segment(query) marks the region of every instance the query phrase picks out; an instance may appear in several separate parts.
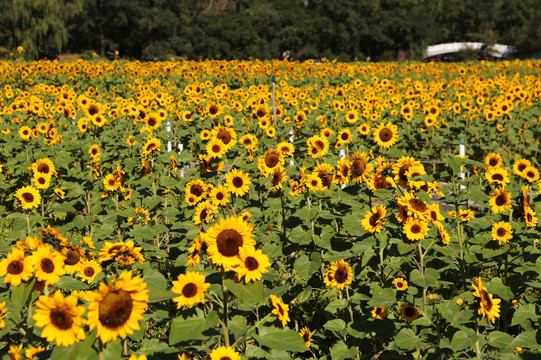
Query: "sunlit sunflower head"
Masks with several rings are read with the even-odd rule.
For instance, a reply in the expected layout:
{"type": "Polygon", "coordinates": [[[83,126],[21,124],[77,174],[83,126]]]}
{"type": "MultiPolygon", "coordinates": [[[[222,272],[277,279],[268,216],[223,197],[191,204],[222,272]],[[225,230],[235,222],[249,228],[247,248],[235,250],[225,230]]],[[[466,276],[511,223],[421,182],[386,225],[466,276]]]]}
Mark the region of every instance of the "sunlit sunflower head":
{"type": "Polygon", "coordinates": [[[6,257],[0,261],[0,277],[5,276],[4,283],[9,283],[13,286],[16,287],[20,285],[22,281],[27,281],[33,276],[34,269],[29,257],[25,257],[23,249],[13,248],[10,254],[9,252],[6,257]]]}
{"type": "Polygon", "coordinates": [[[209,200],[205,201],[201,202],[196,206],[195,212],[193,217],[193,221],[196,226],[201,226],[205,223],[210,223],[214,218],[217,210],[217,206],[209,200]]]}
{"type": "Polygon", "coordinates": [[[76,275],[84,281],[90,284],[95,278],[102,270],[102,268],[96,260],[84,260],[78,265],[78,269],[76,275]]]}
{"type": "Polygon", "coordinates": [[[49,245],[42,245],[30,255],[30,261],[35,271],[36,280],[43,281],[48,285],[56,284],[60,280],[60,276],[64,275],[66,272],[64,268],[64,256],[59,252],[49,247],[49,245]]]}
{"type": "Polygon", "coordinates": [[[406,280],[400,277],[398,277],[393,280],[393,284],[397,290],[403,291],[407,290],[408,286],[408,284],[406,280]]]}
{"type": "Polygon", "coordinates": [[[140,322],[143,318],[149,298],[147,284],[138,276],[132,277],[132,271],[125,271],[116,279],[110,279],[109,283],[105,283],[101,282],[97,292],[92,294],[92,301],[88,308],[88,318],[87,322],[90,331],[97,327],[97,335],[103,343],[110,341],[114,341],[119,337],[124,338],[135,331],[140,329],[140,322]]]}
{"type": "Polygon", "coordinates": [[[500,167],[503,165],[503,160],[502,156],[498,153],[492,152],[485,156],[484,163],[488,166],[493,168],[500,167]]]}
{"type": "Polygon", "coordinates": [[[216,138],[211,138],[209,142],[207,143],[206,148],[207,155],[212,158],[214,158],[221,159],[226,153],[228,149],[222,142],[222,141],[216,138]]]}
{"type": "Polygon", "coordinates": [[[407,303],[402,304],[402,305],[400,309],[400,313],[408,323],[409,323],[415,320],[419,317],[421,313],[419,309],[416,307],[407,303]]]}
{"type": "Polygon", "coordinates": [[[371,128],[368,122],[366,122],[361,124],[356,128],[360,135],[366,136],[370,134],[371,128]]]}
{"type": "Polygon", "coordinates": [[[481,290],[479,298],[480,298],[480,302],[478,310],[478,314],[482,316],[483,319],[486,316],[490,322],[494,323],[496,318],[500,317],[500,305],[501,299],[497,299],[493,298],[493,295],[489,293],[485,290],[481,290]]]}
{"type": "Polygon", "coordinates": [[[422,188],[425,184],[425,181],[417,179],[420,176],[426,175],[426,170],[425,170],[423,165],[421,164],[417,164],[409,167],[405,173],[405,175],[408,179],[406,188],[409,189],[418,190],[422,188]]]}
{"type": "Polygon", "coordinates": [[[511,193],[507,191],[503,188],[496,188],[490,196],[489,203],[491,207],[492,212],[497,213],[504,213],[508,209],[512,208],[511,197],[511,193]]]}
{"type": "Polygon", "coordinates": [[[350,170],[350,180],[354,183],[361,183],[365,182],[370,174],[374,169],[374,165],[369,162],[369,157],[367,153],[363,152],[356,152],[349,157],[350,170]]]}
{"type": "Polygon", "coordinates": [[[479,276],[477,279],[476,277],[472,283],[472,287],[474,288],[473,296],[477,297],[481,297],[481,291],[486,291],[487,289],[484,285],[481,278],[479,276]]]}
{"type": "Polygon", "coordinates": [[[531,183],[531,182],[535,182],[539,180],[540,176],[539,170],[533,166],[530,165],[525,168],[522,174],[522,178],[523,178],[531,183]]]}
{"type": "Polygon", "coordinates": [[[253,150],[257,149],[258,139],[255,135],[251,134],[245,134],[239,139],[239,143],[244,147],[249,150],[253,150]]]}
{"type": "Polygon", "coordinates": [[[301,329],[299,333],[305,343],[306,346],[310,348],[311,344],[312,333],[309,329],[308,327],[305,327],[301,329]]]}
{"type": "Polygon", "coordinates": [[[284,303],[280,298],[273,294],[271,294],[270,297],[271,302],[273,307],[272,314],[276,315],[284,328],[287,324],[287,323],[291,321],[289,315],[289,305],[284,303]]]}
{"type": "Polygon", "coordinates": [[[31,136],[32,138],[32,129],[28,126],[24,125],[23,127],[22,125],[18,132],[21,139],[26,140],[28,140],[31,136]]]}
{"type": "Polygon", "coordinates": [[[381,205],[376,206],[372,207],[371,211],[367,212],[364,217],[362,221],[362,225],[365,230],[371,233],[375,233],[380,232],[385,224],[384,218],[385,218],[387,210],[386,210],[385,206],[381,205]]]}
{"type": "Polygon", "coordinates": [[[248,173],[245,173],[241,170],[233,168],[226,175],[226,184],[230,192],[237,196],[241,197],[246,194],[249,190],[249,186],[251,182],[248,173]]]}
{"type": "Polygon", "coordinates": [[[385,149],[389,148],[397,143],[398,139],[398,126],[391,123],[386,123],[382,122],[375,128],[373,133],[374,137],[374,140],[378,146],[385,149]]]}
{"type": "Polygon", "coordinates": [[[307,140],[308,155],[315,159],[322,157],[327,154],[330,146],[328,139],[319,135],[314,135],[307,140]]]}
{"type": "Polygon", "coordinates": [[[258,168],[263,176],[267,177],[272,174],[277,170],[283,169],[284,163],[285,162],[284,157],[280,151],[272,149],[268,149],[258,160],[258,168]]]}
{"type": "Polygon", "coordinates": [[[191,269],[192,268],[194,267],[199,263],[201,256],[203,245],[206,240],[206,235],[204,232],[200,232],[196,237],[188,250],[189,252],[189,258],[187,263],[187,267],[191,269]]]}
{"type": "Polygon", "coordinates": [[[78,296],[71,295],[64,298],[60,290],[57,290],[53,295],[47,296],[40,296],[35,305],[35,313],[32,318],[36,321],[36,326],[43,328],[41,336],[49,342],[55,341],[58,346],[69,346],[81,340],[85,339],[85,333],[82,327],[84,322],[81,316],[86,310],[84,306],[77,306],[78,296]]]}
{"type": "Polygon", "coordinates": [[[412,157],[401,157],[393,166],[393,174],[395,178],[394,180],[403,188],[408,189],[408,178],[406,173],[410,167],[417,165],[421,165],[420,161],[416,160],[412,157]]]}
{"type": "Polygon", "coordinates": [[[352,282],[353,278],[353,272],[351,267],[343,260],[333,261],[327,269],[325,274],[324,281],[327,287],[335,287],[340,290],[347,288],[352,282]]]}
{"type": "Polygon", "coordinates": [[[492,237],[492,239],[499,242],[499,244],[506,243],[510,242],[509,241],[512,237],[512,229],[511,224],[508,223],[504,221],[501,221],[493,225],[491,233],[492,237]]]}
{"type": "Polygon", "coordinates": [[[239,254],[240,258],[240,266],[235,267],[234,269],[237,274],[237,278],[240,279],[244,276],[244,279],[246,283],[253,281],[258,281],[262,279],[262,274],[267,273],[270,263],[267,255],[263,254],[262,250],[257,250],[251,246],[246,248],[240,248],[239,254]]]}
{"type": "Polygon", "coordinates": [[[317,174],[313,173],[312,173],[307,176],[307,177],[305,181],[305,185],[308,190],[313,192],[317,192],[324,191],[326,187],[324,187],[321,179],[317,174]]]}
{"type": "Polygon", "coordinates": [[[205,293],[210,285],[211,284],[205,282],[206,276],[196,271],[187,271],[186,274],[179,274],[177,280],[172,282],[173,283],[172,292],[180,295],[171,299],[177,303],[177,310],[184,306],[189,308],[198,303],[205,303],[205,293]]]}
{"type": "Polygon", "coordinates": [[[510,176],[508,172],[505,168],[488,168],[485,173],[485,177],[488,182],[491,183],[499,185],[503,187],[507,186],[508,183],[509,185],[510,180],[510,176]]]}
{"type": "Polygon", "coordinates": [[[88,152],[92,159],[99,159],[101,155],[101,151],[98,145],[96,144],[92,144],[94,145],[91,145],[88,151],[88,152]]]}
{"type": "Polygon", "coordinates": [[[15,197],[17,200],[18,206],[25,210],[29,210],[38,207],[41,202],[41,196],[38,190],[32,186],[26,186],[19,189],[15,192],[15,197]]]}
{"type": "Polygon", "coordinates": [[[236,144],[237,140],[237,134],[233,128],[224,126],[217,126],[212,129],[211,133],[211,137],[215,138],[221,141],[228,151],[236,144]]]}
{"type": "Polygon", "coordinates": [[[222,346],[212,350],[210,354],[210,360],[241,360],[241,356],[240,355],[234,348],[227,346],[222,346]]]}
{"type": "Polygon", "coordinates": [[[536,215],[535,211],[529,206],[525,206],[524,209],[524,218],[526,222],[526,225],[531,228],[531,227],[535,227],[538,223],[538,218],[534,215],[536,215]]]}
{"type": "Polygon", "coordinates": [[[458,216],[461,222],[467,222],[474,218],[475,213],[470,209],[460,209],[459,212],[458,216]]]}
{"type": "Polygon", "coordinates": [[[442,221],[444,220],[444,216],[440,213],[439,204],[440,203],[434,203],[429,205],[428,206],[428,215],[427,220],[429,221],[433,224],[438,224],[442,221]]]}
{"type": "Polygon", "coordinates": [[[160,139],[156,138],[151,138],[147,140],[147,142],[143,145],[143,149],[142,156],[145,157],[156,152],[160,151],[160,148],[162,144],[160,139]]]}
{"type": "Polygon", "coordinates": [[[84,259],[85,254],[85,250],[78,246],[71,243],[67,243],[61,248],[61,253],[64,257],[64,268],[67,274],[72,274],[78,270],[78,266],[84,259]]]}
{"type": "Polygon", "coordinates": [[[413,217],[422,220],[428,220],[430,216],[429,212],[429,208],[427,204],[422,200],[417,197],[413,192],[404,192],[404,195],[397,198],[398,205],[403,206],[407,212],[408,217],[413,217]]]}
{"type": "Polygon", "coordinates": [[[206,232],[207,236],[207,245],[208,243],[207,253],[211,261],[215,266],[222,267],[227,271],[232,269],[237,266],[241,265],[240,253],[240,249],[254,247],[256,241],[253,239],[252,228],[240,217],[230,217],[226,219],[221,219],[216,223],[206,232]]]}
{"type": "Polygon", "coordinates": [[[387,308],[384,306],[375,306],[371,312],[371,314],[372,318],[382,320],[386,318],[387,316],[387,308]]]}
{"type": "Polygon", "coordinates": [[[120,185],[117,180],[117,178],[113,175],[115,174],[108,174],[103,180],[103,184],[106,190],[109,191],[115,191],[119,189],[120,185]]]}
{"type": "Polygon", "coordinates": [[[352,132],[348,129],[347,128],[339,131],[337,135],[337,141],[334,148],[338,148],[348,144],[352,142],[353,140],[353,136],[352,132]]]}
{"type": "Polygon", "coordinates": [[[198,179],[194,179],[187,183],[185,187],[185,200],[189,205],[193,205],[206,197],[208,188],[206,184],[202,180],[198,179]]]}
{"type": "Polygon", "coordinates": [[[529,166],[531,166],[531,164],[530,160],[522,158],[517,160],[513,163],[513,170],[515,174],[521,176],[522,178],[524,170],[529,166]]]}
{"type": "Polygon", "coordinates": [[[230,199],[230,194],[227,187],[221,184],[216,187],[215,187],[211,190],[210,195],[211,200],[215,205],[224,206],[228,204],[230,199]]]}

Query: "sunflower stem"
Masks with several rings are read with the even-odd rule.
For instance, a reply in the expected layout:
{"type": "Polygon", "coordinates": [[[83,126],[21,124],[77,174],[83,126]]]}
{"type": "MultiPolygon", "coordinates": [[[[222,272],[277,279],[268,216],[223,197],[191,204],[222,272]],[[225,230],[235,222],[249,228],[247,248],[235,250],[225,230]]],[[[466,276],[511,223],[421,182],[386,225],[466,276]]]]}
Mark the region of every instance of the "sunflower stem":
{"type": "Polygon", "coordinates": [[[28,234],[26,235],[30,236],[31,234],[31,228],[29,214],[26,214],[27,228],[27,232],[28,234]]]}
{"type": "Polygon", "coordinates": [[[285,207],[284,198],[283,189],[280,189],[281,206],[282,218],[282,227],[284,238],[284,240],[287,236],[286,235],[286,226],[285,221],[286,223],[285,207]]]}
{"type": "Polygon", "coordinates": [[[222,282],[223,304],[223,309],[224,309],[223,313],[222,330],[223,328],[225,346],[230,346],[229,336],[228,331],[228,292],[227,288],[225,284],[225,272],[223,268],[221,270],[222,282]]]}
{"type": "Polygon", "coordinates": [[[98,356],[99,360],[105,360],[105,357],[103,351],[103,344],[100,338],[98,341],[99,346],[98,352],[98,356]]]}
{"type": "Polygon", "coordinates": [[[272,314],[273,313],[268,313],[267,315],[258,321],[252,326],[238,339],[230,346],[234,348],[237,346],[246,341],[248,334],[267,320],[272,314]]]}
{"type": "MultiPolygon", "coordinates": [[[[422,250],[421,240],[418,243],[419,258],[420,260],[419,265],[421,276],[424,280],[424,255],[425,255],[422,250]]],[[[423,315],[426,316],[426,302],[427,304],[426,298],[427,290],[425,286],[423,284],[422,301],[422,307],[423,315]]]]}

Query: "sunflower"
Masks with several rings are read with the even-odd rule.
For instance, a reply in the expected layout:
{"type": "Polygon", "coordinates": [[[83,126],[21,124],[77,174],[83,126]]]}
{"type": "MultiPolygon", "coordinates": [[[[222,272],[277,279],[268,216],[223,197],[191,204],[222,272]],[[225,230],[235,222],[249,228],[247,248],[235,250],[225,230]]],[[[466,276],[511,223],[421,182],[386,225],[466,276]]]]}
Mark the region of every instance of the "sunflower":
{"type": "Polygon", "coordinates": [[[96,144],[94,144],[90,146],[88,152],[92,159],[99,160],[99,159],[101,155],[101,151],[98,145],[96,144]]]}
{"type": "Polygon", "coordinates": [[[416,307],[407,303],[402,304],[402,305],[400,309],[400,313],[406,320],[409,323],[417,319],[420,315],[420,310],[416,307]]]}
{"type": "Polygon", "coordinates": [[[18,132],[21,139],[26,140],[28,140],[31,136],[32,138],[32,129],[28,126],[25,125],[20,128],[18,132]]]}
{"type": "Polygon", "coordinates": [[[116,177],[112,174],[108,174],[103,180],[103,184],[106,190],[111,192],[115,191],[119,189],[120,185],[118,182],[116,177]]]}
{"type": "Polygon", "coordinates": [[[97,292],[91,294],[92,301],[88,308],[88,318],[87,322],[90,331],[97,327],[97,335],[103,343],[116,340],[118,336],[124,339],[129,334],[140,329],[140,322],[143,318],[149,297],[146,283],[138,276],[132,277],[132,271],[125,271],[116,279],[112,279],[108,284],[101,282],[97,292]]]}
{"type": "Polygon", "coordinates": [[[30,257],[30,262],[36,271],[35,276],[38,281],[44,281],[46,285],[52,285],[56,283],[60,280],[60,276],[64,275],[66,272],[64,268],[64,256],[59,252],[51,248],[47,245],[39,246],[36,251],[34,251],[30,257]]]}
{"type": "Polygon", "coordinates": [[[403,291],[407,290],[408,286],[408,284],[406,280],[400,277],[393,279],[393,284],[397,290],[403,291]]]}
{"type": "Polygon", "coordinates": [[[194,240],[192,245],[191,246],[188,250],[190,254],[189,255],[189,259],[187,263],[187,267],[189,268],[193,268],[194,267],[199,263],[202,250],[203,244],[205,241],[206,237],[205,233],[201,232],[200,232],[194,240]]]}
{"type": "Polygon", "coordinates": [[[315,135],[307,139],[308,155],[315,159],[322,157],[327,154],[330,146],[329,142],[327,138],[319,135],[315,135]]]}
{"type": "Polygon", "coordinates": [[[6,307],[6,303],[5,301],[0,303],[0,330],[4,328],[5,328],[5,326],[4,315],[5,315],[7,311],[6,307]]]}
{"type": "Polygon", "coordinates": [[[61,253],[64,257],[64,269],[68,274],[72,274],[78,270],[78,266],[80,262],[84,260],[85,252],[82,248],[71,243],[67,243],[61,248],[61,253]]]}
{"type": "Polygon", "coordinates": [[[497,213],[504,213],[508,209],[512,208],[511,199],[511,193],[502,188],[496,188],[492,193],[489,200],[489,204],[491,207],[492,212],[497,213]]]}
{"type": "Polygon", "coordinates": [[[9,346],[8,354],[10,359],[13,360],[19,360],[23,359],[23,357],[20,351],[22,350],[23,343],[20,343],[18,346],[12,343],[9,346]]]}
{"type": "Polygon", "coordinates": [[[408,189],[408,178],[406,175],[406,173],[410,167],[417,165],[421,165],[420,161],[416,160],[412,157],[401,157],[392,165],[394,178],[397,183],[403,188],[408,189]]]}
{"type": "Polygon", "coordinates": [[[512,231],[511,224],[508,223],[503,221],[501,221],[493,225],[491,233],[492,237],[493,240],[497,240],[500,244],[504,243],[508,243],[512,236],[512,231]]]}
{"type": "Polygon", "coordinates": [[[316,192],[325,190],[325,188],[323,185],[321,178],[316,174],[312,173],[306,178],[306,188],[311,191],[316,192]]]}
{"type": "Polygon", "coordinates": [[[486,165],[492,168],[501,167],[503,164],[503,160],[502,156],[498,153],[492,152],[494,153],[490,153],[485,157],[484,162],[486,165]]]}
{"type": "Polygon", "coordinates": [[[234,270],[237,274],[237,278],[240,279],[244,276],[244,279],[246,283],[253,281],[258,281],[262,279],[262,274],[268,273],[268,269],[267,269],[270,265],[269,259],[267,255],[263,254],[262,250],[257,250],[251,246],[247,248],[240,248],[239,252],[240,260],[240,266],[235,267],[234,270]]]}
{"type": "Polygon", "coordinates": [[[444,228],[443,224],[439,223],[436,223],[435,225],[438,230],[439,235],[441,240],[444,245],[448,245],[450,242],[450,236],[446,229],[444,228]]]}
{"type": "Polygon", "coordinates": [[[346,145],[352,142],[353,140],[353,136],[352,132],[348,129],[347,128],[339,131],[337,135],[337,139],[338,139],[335,145],[335,148],[338,148],[344,145],[346,145]]]}
{"type": "Polygon", "coordinates": [[[271,302],[273,307],[272,314],[275,314],[281,322],[283,327],[285,327],[287,323],[291,321],[289,315],[289,305],[284,303],[280,298],[273,294],[271,294],[270,297],[271,302]]]}
{"type": "Polygon", "coordinates": [[[215,215],[213,214],[217,211],[217,207],[211,201],[207,200],[198,204],[195,210],[193,218],[194,225],[199,226],[205,223],[212,221],[215,215]]]}
{"type": "Polygon", "coordinates": [[[220,184],[216,187],[213,188],[210,193],[210,198],[212,202],[216,205],[225,206],[229,203],[230,198],[230,194],[229,193],[228,188],[220,184]]]}
{"type": "Polygon", "coordinates": [[[46,158],[42,158],[33,163],[30,168],[33,173],[37,172],[43,174],[43,175],[56,176],[57,174],[55,167],[53,163],[50,159],[46,158]]]}
{"type": "Polygon", "coordinates": [[[172,291],[180,296],[172,298],[172,300],[177,303],[177,309],[179,309],[183,306],[190,308],[195,304],[205,302],[205,293],[210,285],[211,284],[205,282],[206,276],[200,273],[193,271],[187,271],[186,274],[179,274],[177,280],[172,282],[173,284],[172,291]]]}
{"type": "Polygon", "coordinates": [[[444,216],[440,213],[439,204],[440,203],[435,203],[428,205],[428,213],[427,220],[431,222],[432,224],[436,225],[440,223],[440,222],[444,220],[444,216]]]}
{"type": "Polygon", "coordinates": [[[212,138],[207,144],[206,146],[206,150],[207,154],[209,157],[214,158],[221,159],[226,153],[228,149],[227,148],[222,142],[222,141],[216,138],[212,138]]]}
{"type": "Polygon", "coordinates": [[[240,197],[246,194],[249,190],[249,185],[251,182],[248,173],[244,173],[243,171],[236,169],[231,169],[226,175],[226,184],[230,192],[240,197]]]}
{"type": "Polygon", "coordinates": [[[143,157],[147,157],[149,155],[159,151],[162,144],[161,142],[162,141],[157,138],[151,138],[147,140],[147,141],[143,146],[143,150],[142,155],[143,157]]]}
{"type": "Polygon", "coordinates": [[[336,287],[340,290],[342,290],[350,285],[353,279],[353,273],[351,268],[343,259],[338,261],[333,261],[327,269],[325,274],[324,281],[326,286],[331,287],[336,287]]]}
{"type": "Polygon", "coordinates": [[[77,274],[75,275],[90,284],[94,279],[102,270],[102,268],[96,260],[85,260],[79,264],[77,274]]]}
{"type": "Polygon", "coordinates": [[[251,134],[244,134],[239,140],[240,144],[246,148],[247,149],[253,150],[257,149],[258,139],[255,135],[251,134]]]}
{"type": "Polygon", "coordinates": [[[207,242],[208,246],[207,251],[211,261],[215,266],[222,267],[227,271],[232,269],[236,266],[242,265],[239,257],[241,248],[246,248],[253,247],[255,243],[253,236],[251,227],[240,217],[230,217],[226,219],[221,219],[207,231],[207,242]]]}
{"type": "Polygon", "coordinates": [[[12,248],[12,252],[6,255],[8,256],[0,261],[0,277],[5,276],[4,283],[10,283],[11,285],[16,287],[20,285],[22,281],[28,281],[32,277],[34,269],[29,257],[24,257],[24,251],[18,248],[12,248]]]}
{"type": "Polygon", "coordinates": [[[51,177],[47,175],[44,175],[40,173],[35,173],[33,177],[33,184],[34,182],[36,188],[39,189],[45,189],[49,188],[50,184],[50,181],[51,177]]]}
{"type": "Polygon", "coordinates": [[[425,181],[421,180],[418,180],[414,179],[420,176],[425,175],[426,175],[426,172],[423,165],[421,164],[417,164],[409,167],[405,174],[408,180],[407,183],[407,189],[412,189],[417,190],[421,188],[425,185],[425,181]]]}
{"type": "Polygon", "coordinates": [[[32,186],[26,186],[19,189],[15,192],[15,196],[17,200],[19,206],[25,210],[33,209],[38,207],[41,202],[41,196],[38,190],[32,186]]]}
{"type": "Polygon", "coordinates": [[[524,216],[526,223],[527,226],[530,227],[534,227],[536,226],[538,222],[538,218],[535,216],[536,214],[534,210],[529,206],[525,206],[524,209],[524,216]]]}
{"type": "Polygon", "coordinates": [[[359,134],[364,135],[364,136],[369,135],[371,128],[369,124],[369,123],[366,122],[361,124],[356,128],[359,133],[359,134]]]}
{"type": "Polygon", "coordinates": [[[530,182],[535,182],[539,180],[540,176],[539,170],[533,166],[530,165],[525,168],[522,174],[522,178],[523,178],[530,182]]]}
{"type": "Polygon", "coordinates": [[[211,137],[215,138],[221,141],[228,151],[230,149],[236,144],[237,139],[237,135],[234,129],[230,127],[222,126],[217,126],[212,129],[211,133],[211,137]]]}
{"type": "Polygon", "coordinates": [[[510,177],[508,172],[506,169],[502,168],[488,168],[486,172],[485,173],[485,177],[488,182],[491,183],[497,184],[503,187],[505,187],[510,181],[509,177],[510,177]]]}
{"type": "Polygon", "coordinates": [[[43,328],[41,333],[41,337],[46,338],[47,342],[55,341],[58,346],[69,346],[81,340],[85,339],[85,333],[82,327],[85,321],[80,317],[87,309],[83,306],[77,306],[78,296],[72,295],[64,297],[59,289],[53,295],[49,296],[41,295],[35,305],[35,313],[32,318],[36,321],[36,326],[43,328]]]}
{"type": "Polygon", "coordinates": [[[45,347],[39,346],[37,348],[31,347],[26,350],[25,353],[26,358],[31,360],[35,358],[37,358],[37,354],[38,354],[45,351],[46,349],[45,347]]]}
{"type": "Polygon", "coordinates": [[[212,350],[210,354],[210,360],[240,360],[241,358],[240,354],[231,347],[227,346],[222,346],[212,350]]]}
{"type": "Polygon", "coordinates": [[[187,183],[185,187],[185,201],[190,205],[194,205],[207,196],[207,192],[208,188],[206,184],[200,179],[195,179],[187,183]]]}
{"type": "Polygon", "coordinates": [[[381,205],[373,206],[371,210],[366,214],[361,222],[364,229],[369,232],[372,233],[380,232],[385,224],[383,220],[385,218],[387,210],[386,210],[385,206],[381,205]]]}
{"type": "Polygon", "coordinates": [[[387,317],[387,309],[385,306],[381,306],[377,307],[375,306],[371,312],[371,314],[372,318],[377,319],[383,320],[384,319],[387,317]]]}
{"type": "Polygon", "coordinates": [[[404,207],[407,212],[408,217],[411,217],[422,220],[427,220],[430,216],[429,212],[429,208],[426,203],[417,197],[416,197],[414,193],[410,192],[405,192],[403,196],[398,197],[397,200],[398,205],[404,207]]]}
{"type": "Polygon", "coordinates": [[[458,216],[461,222],[467,222],[473,218],[474,217],[474,213],[472,210],[468,209],[460,209],[459,212],[458,216]]]}
{"type": "Polygon", "coordinates": [[[374,166],[371,162],[370,164],[368,155],[364,152],[356,152],[349,157],[350,176],[350,180],[354,183],[360,183],[365,182],[370,174],[374,170],[374,166]]]}
{"type": "Polygon", "coordinates": [[[115,259],[122,265],[132,265],[136,261],[143,264],[145,260],[143,255],[140,253],[142,249],[141,247],[134,247],[134,241],[130,240],[126,242],[121,241],[113,243],[106,241],[104,246],[100,249],[98,253],[99,261],[102,262],[110,261],[115,259]]]}
{"type": "Polygon", "coordinates": [[[287,142],[283,141],[285,142],[281,142],[276,146],[276,150],[280,151],[281,152],[283,157],[285,157],[289,156],[294,153],[295,150],[293,145],[289,142],[287,142]]]}
{"type": "Polygon", "coordinates": [[[499,311],[501,299],[493,299],[493,296],[487,292],[487,288],[483,284],[481,278],[477,278],[472,282],[472,286],[474,289],[473,296],[480,298],[480,306],[478,309],[478,314],[484,318],[486,316],[493,324],[496,317],[499,317],[499,311]]]}
{"type": "Polygon", "coordinates": [[[267,177],[273,173],[277,170],[283,169],[284,164],[285,160],[281,152],[273,149],[268,149],[258,160],[258,168],[263,176],[267,177]]]}
{"type": "Polygon", "coordinates": [[[386,124],[382,121],[374,130],[374,140],[378,146],[386,149],[396,144],[398,140],[398,126],[391,123],[386,124]]]}
{"type": "Polygon", "coordinates": [[[305,343],[307,347],[310,347],[312,334],[308,327],[303,327],[300,331],[299,333],[305,343]]]}
{"type": "Polygon", "coordinates": [[[523,158],[516,160],[513,164],[513,170],[515,174],[521,176],[522,178],[525,169],[529,166],[531,166],[531,164],[530,160],[529,160],[523,158]]]}

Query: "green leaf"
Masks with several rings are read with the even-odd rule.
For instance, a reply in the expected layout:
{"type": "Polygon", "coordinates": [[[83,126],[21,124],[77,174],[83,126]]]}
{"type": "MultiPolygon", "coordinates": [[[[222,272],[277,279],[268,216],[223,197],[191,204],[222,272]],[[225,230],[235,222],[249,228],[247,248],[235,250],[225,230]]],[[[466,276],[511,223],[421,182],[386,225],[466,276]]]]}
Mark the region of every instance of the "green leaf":
{"type": "Polygon", "coordinates": [[[161,301],[168,300],[176,296],[169,288],[167,281],[163,275],[159,272],[150,267],[145,265],[144,271],[144,275],[143,280],[147,283],[147,287],[149,294],[149,303],[157,302],[161,301]]]}
{"type": "Polygon", "coordinates": [[[524,323],[524,322],[528,320],[536,321],[540,318],[539,317],[536,313],[536,306],[533,304],[526,304],[524,305],[520,305],[515,312],[512,319],[511,326],[519,325],[524,323]]]}
{"type": "Polygon", "coordinates": [[[92,346],[95,341],[96,337],[96,329],[94,331],[87,335],[87,337],[82,341],[66,347],[62,346],[55,346],[49,358],[51,360],[79,360],[96,359],[98,358],[98,354],[92,346]]]}
{"type": "Polygon", "coordinates": [[[399,331],[395,337],[394,342],[396,346],[400,349],[405,350],[413,350],[419,347],[422,341],[421,340],[412,329],[404,328],[399,331]]]}
{"type": "Polygon", "coordinates": [[[469,331],[465,330],[458,330],[453,336],[451,343],[451,347],[454,352],[457,352],[464,349],[471,347],[475,342],[478,339],[473,330],[469,331]]]}
{"type": "Polygon", "coordinates": [[[137,352],[143,354],[147,355],[151,355],[155,353],[172,353],[177,352],[176,348],[171,347],[165,343],[160,341],[155,338],[150,339],[144,339],[140,342],[140,346],[137,352]]]}
{"type": "Polygon", "coordinates": [[[355,348],[348,348],[346,344],[342,341],[338,341],[330,350],[332,360],[339,360],[350,359],[354,358],[354,357],[356,350],[355,348]]]}
{"type": "Polygon", "coordinates": [[[232,280],[228,279],[224,281],[224,283],[228,290],[232,293],[238,298],[247,302],[254,303],[259,303],[265,300],[263,283],[261,281],[245,284],[242,282],[237,283],[232,280]]]}
{"type": "Polygon", "coordinates": [[[330,313],[334,313],[337,311],[336,310],[345,308],[347,305],[347,304],[346,300],[342,299],[336,299],[331,302],[325,307],[325,311],[332,312],[330,313]]]}
{"type": "Polygon", "coordinates": [[[430,286],[436,282],[439,278],[439,273],[436,269],[430,268],[426,268],[424,273],[422,276],[420,271],[417,269],[412,270],[410,274],[410,279],[411,283],[425,288],[430,286]]]}
{"type": "Polygon", "coordinates": [[[296,226],[298,227],[293,228],[290,233],[288,237],[291,242],[301,245],[307,245],[311,243],[312,241],[312,235],[310,231],[307,231],[303,230],[301,226],[296,226]]]}
{"type": "Polygon", "coordinates": [[[492,293],[497,296],[503,299],[504,300],[508,301],[514,298],[515,297],[510,287],[503,284],[501,278],[495,277],[497,278],[494,278],[486,285],[488,292],[492,293]]]}
{"type": "Polygon", "coordinates": [[[174,345],[178,343],[196,340],[206,340],[211,336],[202,333],[214,326],[218,319],[218,314],[215,310],[204,316],[199,316],[191,317],[186,319],[180,316],[172,320],[171,324],[171,328],[169,336],[169,345],[174,345]]]}
{"type": "Polygon", "coordinates": [[[262,346],[266,346],[274,350],[291,351],[303,352],[308,350],[300,334],[293,330],[287,329],[282,330],[274,331],[267,332],[262,335],[254,335],[255,340],[262,346]]]}
{"type": "Polygon", "coordinates": [[[312,261],[304,254],[297,258],[294,264],[294,268],[297,273],[302,276],[309,276],[318,270],[321,264],[321,255],[318,253],[312,253],[311,255],[312,261]]]}
{"type": "Polygon", "coordinates": [[[332,319],[334,320],[329,320],[323,327],[328,330],[331,331],[335,332],[340,331],[346,329],[346,324],[344,320],[340,319],[332,319]]]}
{"type": "Polygon", "coordinates": [[[85,290],[89,289],[89,285],[73,277],[74,276],[64,275],[66,276],[62,276],[56,286],[61,289],[72,290],[85,290]]]}
{"type": "Polygon", "coordinates": [[[532,349],[540,349],[541,345],[538,344],[537,336],[537,332],[536,330],[532,330],[530,331],[522,332],[515,337],[511,343],[511,346],[514,347],[518,346],[520,347],[524,347],[532,349]]]}
{"type": "Polygon", "coordinates": [[[506,333],[499,331],[492,331],[488,336],[487,341],[488,339],[488,344],[494,347],[499,349],[503,349],[507,347],[511,344],[513,340],[512,336],[506,333]]]}
{"type": "Polygon", "coordinates": [[[379,289],[368,302],[368,305],[373,306],[385,306],[389,308],[391,306],[396,302],[396,290],[391,288],[386,288],[384,289],[379,289]]]}
{"type": "Polygon", "coordinates": [[[31,293],[36,280],[33,278],[28,282],[22,282],[19,286],[15,287],[11,287],[11,299],[13,302],[16,312],[20,313],[22,309],[31,293]]]}

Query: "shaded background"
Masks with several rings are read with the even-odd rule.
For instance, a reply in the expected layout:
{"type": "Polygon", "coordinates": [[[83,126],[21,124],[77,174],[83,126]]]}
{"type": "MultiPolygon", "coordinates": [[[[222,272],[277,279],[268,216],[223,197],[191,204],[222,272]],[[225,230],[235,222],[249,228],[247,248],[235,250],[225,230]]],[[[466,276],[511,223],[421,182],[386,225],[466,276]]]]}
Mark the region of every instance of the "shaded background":
{"type": "Polygon", "coordinates": [[[61,53],[76,53],[89,58],[94,54],[112,58],[116,49],[122,57],[144,60],[197,59],[278,59],[303,60],[324,57],[341,61],[362,60],[384,61],[389,60],[422,60],[426,46],[444,42],[477,41],[491,45],[497,43],[515,46],[517,57],[538,57],[541,53],[541,0],[273,0],[13,0],[0,0],[0,56],[7,56],[21,45],[27,59],[54,58],[61,53]]]}

